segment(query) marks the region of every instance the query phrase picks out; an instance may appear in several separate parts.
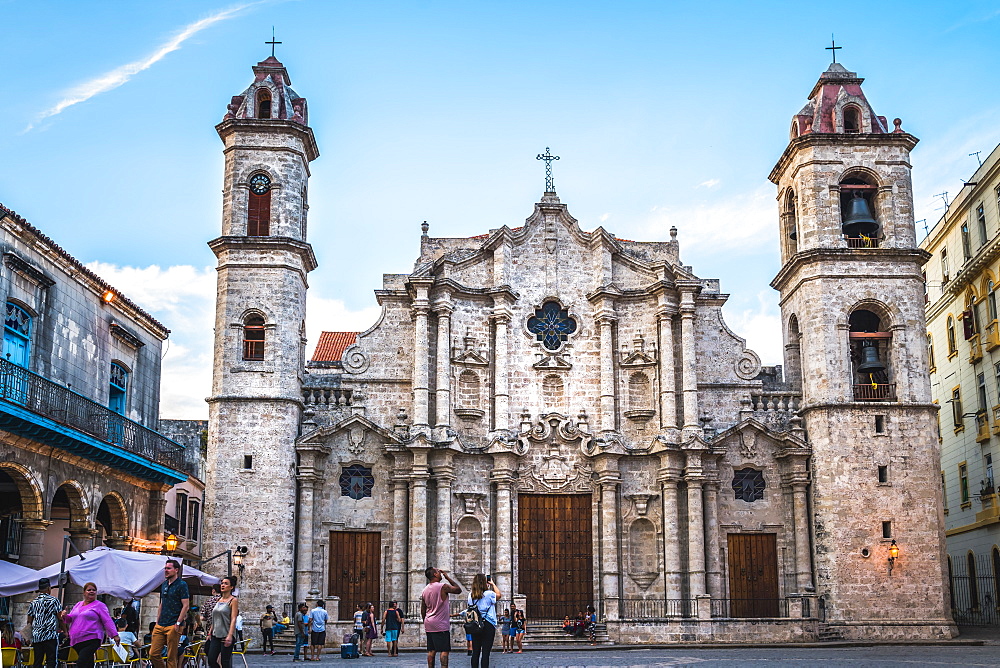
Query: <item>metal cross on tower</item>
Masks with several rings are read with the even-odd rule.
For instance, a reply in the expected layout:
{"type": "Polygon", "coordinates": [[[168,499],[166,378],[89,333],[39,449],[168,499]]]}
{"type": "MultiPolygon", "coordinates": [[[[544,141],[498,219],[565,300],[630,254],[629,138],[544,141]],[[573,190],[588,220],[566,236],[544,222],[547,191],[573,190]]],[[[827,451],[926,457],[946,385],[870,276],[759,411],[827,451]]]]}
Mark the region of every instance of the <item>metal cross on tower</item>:
{"type": "Polygon", "coordinates": [[[561,159],[560,157],[551,155],[549,147],[546,147],[546,152],[543,154],[538,154],[536,157],[537,160],[544,160],[546,164],[546,183],[545,192],[555,192],[554,185],[554,180],[552,174],[552,161],[561,159]]]}
{"type": "Polygon", "coordinates": [[[836,46],[835,41],[833,34],[831,34],[831,47],[825,47],[826,50],[831,50],[833,58],[833,63],[836,63],[836,51],[844,48],[836,46]]]}
{"type": "Polygon", "coordinates": [[[272,46],[272,57],[275,57],[275,45],[283,43],[280,41],[275,41],[274,31],[274,27],[272,25],[272,40],[264,43],[272,46]]]}

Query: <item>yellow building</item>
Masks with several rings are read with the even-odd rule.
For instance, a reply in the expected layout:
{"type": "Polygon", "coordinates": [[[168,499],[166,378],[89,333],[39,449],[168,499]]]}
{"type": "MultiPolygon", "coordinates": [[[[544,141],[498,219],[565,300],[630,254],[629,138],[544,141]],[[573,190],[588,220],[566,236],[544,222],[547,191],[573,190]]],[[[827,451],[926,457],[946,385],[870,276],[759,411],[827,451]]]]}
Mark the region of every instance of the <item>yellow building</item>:
{"type": "Polygon", "coordinates": [[[925,266],[928,336],[932,390],[935,401],[941,405],[940,428],[948,560],[952,581],[952,601],[957,623],[1000,623],[1000,510],[995,493],[993,465],[1000,456],[1000,330],[998,326],[996,289],[1000,288],[1000,149],[999,145],[965,184],[920,247],[933,254],[925,266]]]}

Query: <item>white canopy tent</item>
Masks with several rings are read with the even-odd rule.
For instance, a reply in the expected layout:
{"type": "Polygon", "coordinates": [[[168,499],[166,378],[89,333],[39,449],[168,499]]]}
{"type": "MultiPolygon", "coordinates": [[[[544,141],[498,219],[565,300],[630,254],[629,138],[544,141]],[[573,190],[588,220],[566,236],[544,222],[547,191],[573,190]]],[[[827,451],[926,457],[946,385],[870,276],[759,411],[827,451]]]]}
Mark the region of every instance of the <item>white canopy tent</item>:
{"type": "MultiPolygon", "coordinates": [[[[71,582],[78,585],[93,581],[97,585],[99,594],[107,594],[124,599],[134,597],[139,598],[157,590],[164,580],[163,567],[169,556],[165,555],[117,550],[106,547],[100,547],[66,559],[65,568],[71,582]]],[[[0,597],[36,591],[38,579],[48,576],[54,588],[59,583],[60,562],[36,571],[25,569],[28,573],[10,580],[0,576],[0,597]]],[[[218,583],[220,579],[185,564],[182,568],[182,578],[192,584],[212,585],[218,583]]]]}
{"type": "Polygon", "coordinates": [[[0,596],[9,596],[4,591],[6,583],[33,579],[37,582],[39,576],[37,571],[21,565],[6,561],[0,561],[0,596]]]}

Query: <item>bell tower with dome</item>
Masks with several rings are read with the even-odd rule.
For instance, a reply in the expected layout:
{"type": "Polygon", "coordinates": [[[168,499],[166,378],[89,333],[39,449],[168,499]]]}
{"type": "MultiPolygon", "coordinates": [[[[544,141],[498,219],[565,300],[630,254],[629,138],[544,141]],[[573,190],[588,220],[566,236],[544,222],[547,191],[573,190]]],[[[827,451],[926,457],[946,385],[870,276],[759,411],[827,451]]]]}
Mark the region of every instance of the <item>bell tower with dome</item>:
{"type": "Polygon", "coordinates": [[[308,121],[307,102],[292,89],[287,69],[273,55],[253,66],[254,80],[242,94],[233,97],[223,120],[215,127],[225,147],[222,235],[208,243],[218,259],[213,381],[209,417],[204,554],[213,555],[240,546],[248,546],[240,586],[246,601],[254,601],[245,614],[253,614],[266,603],[291,601],[294,594],[293,582],[297,472],[294,441],[298,434],[302,410],[301,379],[304,362],[307,274],[318,266],[307,236],[309,163],[320,155],[308,121]]]}
{"type": "Polygon", "coordinates": [[[780,292],[787,381],[802,384],[801,414],[813,455],[810,462],[812,535],[816,592],[831,628],[845,639],[908,639],[953,637],[956,630],[949,613],[947,576],[944,570],[944,540],[937,406],[932,403],[929,383],[921,267],[930,256],[917,247],[913,216],[910,153],[919,140],[902,129],[899,118],[890,124],[875,112],[861,88],[863,79],[835,61],[819,78],[805,107],[791,119],[790,141],[768,178],[778,187],[782,268],[771,285],[780,292]]]}

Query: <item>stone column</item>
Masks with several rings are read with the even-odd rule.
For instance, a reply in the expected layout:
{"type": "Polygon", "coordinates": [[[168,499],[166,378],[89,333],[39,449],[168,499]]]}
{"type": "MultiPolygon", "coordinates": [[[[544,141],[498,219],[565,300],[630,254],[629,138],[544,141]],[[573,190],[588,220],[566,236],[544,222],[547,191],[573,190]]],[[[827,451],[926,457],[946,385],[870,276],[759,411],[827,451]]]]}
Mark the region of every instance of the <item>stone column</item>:
{"type": "Polygon", "coordinates": [[[494,574],[497,579],[497,584],[507,597],[513,596],[515,592],[513,577],[513,532],[514,476],[516,465],[516,456],[511,453],[498,453],[493,455],[494,463],[491,479],[496,484],[496,506],[494,518],[494,531],[496,562],[494,566],[494,574]]]}
{"type": "MultiPolygon", "coordinates": [[[[408,568],[407,538],[408,534],[409,497],[408,479],[401,473],[398,462],[392,478],[393,500],[392,539],[390,573],[390,586],[393,597],[400,601],[408,600],[407,574],[408,568]]],[[[420,578],[418,582],[424,583],[425,578],[420,578]]]]}
{"type": "Polygon", "coordinates": [[[50,564],[45,562],[44,547],[44,538],[47,528],[53,524],[52,520],[34,519],[24,519],[21,523],[21,542],[19,564],[32,569],[40,569],[50,564]]]}
{"type": "Polygon", "coordinates": [[[414,323],[413,360],[413,424],[415,431],[425,431],[429,426],[429,330],[428,323],[429,305],[428,292],[431,281],[416,283],[416,296],[413,301],[412,314],[414,323]]]}
{"type": "Polygon", "coordinates": [[[413,449],[413,468],[411,476],[411,486],[408,534],[409,556],[409,595],[407,600],[414,601],[418,600],[421,592],[426,584],[424,570],[429,566],[427,544],[427,498],[428,468],[427,463],[428,449],[413,449]]]}
{"type": "Polygon", "coordinates": [[[706,594],[705,547],[703,507],[703,486],[704,478],[701,466],[700,453],[693,453],[689,452],[687,456],[687,464],[684,474],[684,479],[687,485],[688,519],[688,571],[690,595],[694,597],[706,594]]]}
{"type": "Polygon", "coordinates": [[[714,480],[707,480],[704,485],[704,521],[706,560],[707,566],[707,582],[708,592],[712,598],[726,598],[722,591],[722,569],[719,545],[720,536],[719,535],[717,507],[718,502],[719,482],[714,480]]]}
{"type": "Polygon", "coordinates": [[[596,319],[596,323],[600,333],[600,415],[599,422],[601,431],[612,431],[616,429],[614,358],[614,352],[613,325],[616,319],[613,309],[609,301],[606,301],[596,319]]]}
{"type": "Polygon", "coordinates": [[[493,358],[494,384],[493,418],[494,430],[510,429],[509,383],[508,370],[508,332],[511,315],[507,304],[498,298],[491,317],[495,324],[494,359],[493,358]]]}
{"type": "Polygon", "coordinates": [[[453,554],[452,517],[451,519],[452,486],[455,476],[450,452],[444,450],[442,462],[434,465],[434,477],[437,486],[436,497],[437,520],[434,539],[436,547],[436,566],[449,572],[454,570],[453,554]]]}
{"type": "Polygon", "coordinates": [[[803,479],[796,479],[792,481],[793,499],[793,523],[794,521],[796,582],[798,593],[812,592],[814,589],[812,581],[810,543],[808,520],[807,495],[808,482],[803,479]]]}
{"type": "Polygon", "coordinates": [[[605,614],[608,620],[616,620],[620,618],[620,595],[619,580],[621,572],[619,560],[619,523],[618,492],[621,479],[618,467],[618,455],[599,455],[595,460],[595,471],[600,492],[600,575],[605,614]]]}
{"type": "Polygon", "coordinates": [[[448,300],[449,295],[445,295],[443,299],[435,305],[434,310],[437,316],[437,366],[436,389],[436,412],[435,427],[450,427],[451,407],[451,359],[451,330],[450,317],[454,308],[448,300]]]}
{"type": "Polygon", "coordinates": [[[166,505],[165,493],[170,487],[165,485],[160,488],[155,488],[150,490],[149,508],[147,518],[146,539],[156,541],[162,541],[164,537],[165,509],[166,505]]]}
{"type": "Polygon", "coordinates": [[[296,579],[296,589],[300,600],[318,597],[319,591],[315,576],[313,547],[316,543],[314,533],[315,503],[314,503],[316,487],[322,480],[322,476],[315,468],[317,452],[299,449],[300,460],[297,474],[298,482],[298,551],[296,579]]]}
{"type": "Polygon", "coordinates": [[[695,290],[685,285],[682,289],[682,297],[680,309],[681,317],[682,359],[683,420],[685,429],[696,429],[700,430],[698,410],[697,367],[695,333],[695,290]]]}
{"type": "Polygon", "coordinates": [[[660,484],[662,517],[664,574],[665,583],[665,599],[682,599],[682,572],[680,546],[678,500],[678,483],[680,479],[680,469],[670,466],[667,460],[668,455],[663,454],[663,467],[658,471],[658,480],[660,484]]]}
{"type": "Polygon", "coordinates": [[[676,395],[676,383],[673,338],[673,316],[675,311],[662,305],[657,314],[657,318],[659,330],[659,351],[660,413],[661,427],[667,429],[676,428],[677,424],[676,395]]]}

